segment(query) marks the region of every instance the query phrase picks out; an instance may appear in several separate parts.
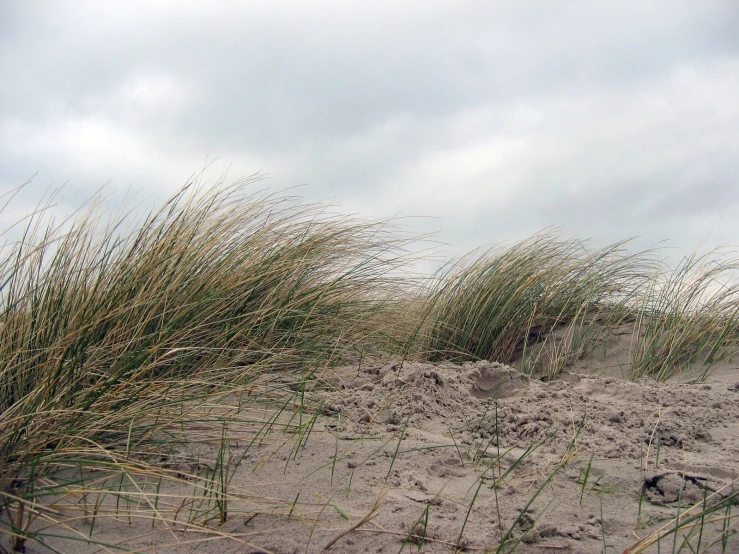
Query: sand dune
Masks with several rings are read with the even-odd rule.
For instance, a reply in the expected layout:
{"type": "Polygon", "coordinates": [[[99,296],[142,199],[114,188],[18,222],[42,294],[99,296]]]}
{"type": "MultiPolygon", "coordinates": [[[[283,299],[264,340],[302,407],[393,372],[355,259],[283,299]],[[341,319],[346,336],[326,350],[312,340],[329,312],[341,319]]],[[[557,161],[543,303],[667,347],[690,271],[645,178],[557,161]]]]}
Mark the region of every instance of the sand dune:
{"type": "MultiPolygon", "coordinates": [[[[194,476],[208,471],[196,461],[214,459],[223,445],[221,430],[216,424],[205,428],[204,439],[174,452],[161,461],[163,467],[183,472],[180,484],[164,483],[160,503],[161,521],[128,519],[122,506],[120,521],[99,520],[91,531],[91,517],[69,521],[68,531],[140,552],[324,552],[469,552],[622,552],[654,532],[692,504],[736,501],[739,452],[739,373],[732,363],[717,368],[706,382],[690,383],[686,374],[663,385],[645,378],[633,383],[619,376],[619,356],[592,353],[549,382],[530,378],[511,367],[493,362],[420,364],[378,354],[350,360],[311,379],[304,395],[318,409],[298,414],[283,409],[278,417],[283,423],[293,419],[289,434],[276,428],[254,441],[255,421],[270,421],[276,412],[269,409],[232,419],[227,427],[231,477],[227,492],[230,497],[224,523],[210,525],[216,533],[204,541],[202,533],[183,525],[196,506],[183,501],[197,486],[194,476]]],[[[735,518],[721,541],[727,507],[702,529],[700,552],[739,552],[735,518]]],[[[271,389],[275,407],[292,392],[288,377],[264,376],[262,385],[271,389]]],[[[93,552],[100,548],[58,538],[49,543],[60,552],[93,552]]],[[[699,538],[685,530],[678,535],[675,551],[697,550],[699,538]]],[[[210,408],[224,412],[238,401],[231,395],[210,408]]],[[[660,551],[672,551],[674,536],[663,540],[660,551]]],[[[29,542],[26,552],[48,551],[29,542]]]]}

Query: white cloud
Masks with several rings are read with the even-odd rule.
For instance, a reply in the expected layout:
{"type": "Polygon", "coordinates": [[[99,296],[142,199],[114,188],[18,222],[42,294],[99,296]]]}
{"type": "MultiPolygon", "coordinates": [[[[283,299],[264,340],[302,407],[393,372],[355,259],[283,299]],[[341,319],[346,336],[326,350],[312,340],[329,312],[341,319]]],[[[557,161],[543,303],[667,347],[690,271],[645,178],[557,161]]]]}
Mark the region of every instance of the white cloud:
{"type": "Polygon", "coordinates": [[[736,177],[739,173],[739,40],[739,12],[726,2],[648,2],[625,8],[621,2],[576,3],[506,2],[301,3],[281,2],[68,2],[31,2],[12,5],[0,26],[0,70],[6,77],[0,85],[1,189],[6,190],[39,171],[38,186],[67,180],[83,194],[108,181],[161,197],[176,188],[208,158],[220,157],[210,170],[214,178],[230,164],[232,177],[263,170],[272,176],[266,184],[279,188],[307,184],[300,192],[311,198],[333,197],[348,210],[371,215],[431,215],[439,219],[417,221],[420,230],[439,229],[441,238],[464,249],[506,238],[518,238],[552,225],[561,225],[577,236],[608,242],[639,234],[646,245],[667,238],[686,252],[707,235],[717,242],[738,241],[736,177]]]}

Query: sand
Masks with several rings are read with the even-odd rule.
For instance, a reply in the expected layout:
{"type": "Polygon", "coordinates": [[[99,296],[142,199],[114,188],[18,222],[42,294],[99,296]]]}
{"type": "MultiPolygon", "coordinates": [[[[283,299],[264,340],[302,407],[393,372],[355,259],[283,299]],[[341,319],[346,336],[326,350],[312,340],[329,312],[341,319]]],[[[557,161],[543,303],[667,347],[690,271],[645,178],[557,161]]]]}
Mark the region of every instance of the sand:
{"type": "MultiPolygon", "coordinates": [[[[216,532],[237,535],[239,540],[214,538],[203,543],[201,534],[172,523],[168,531],[158,522],[152,530],[149,520],[96,521],[92,536],[111,544],[125,543],[125,548],[145,552],[269,552],[282,553],[345,552],[485,552],[507,539],[503,552],[542,553],[622,552],[669,521],[684,505],[729,496],[739,476],[739,368],[731,362],[717,369],[705,382],[692,383],[686,374],[664,385],[648,379],[626,381],[612,354],[577,361],[551,383],[529,378],[512,367],[495,362],[417,364],[377,354],[351,360],[312,379],[305,396],[321,408],[295,416],[292,425],[302,422],[299,432],[284,433],[276,428],[260,442],[253,442],[255,424],[232,422],[228,427],[228,453],[232,460],[243,457],[231,480],[228,492],[238,498],[229,502],[226,522],[210,525],[216,532]]],[[[183,476],[207,471],[200,461],[214,458],[220,445],[221,428],[214,425],[213,438],[163,456],[162,466],[181,469],[183,476]]],[[[185,476],[180,484],[163,484],[161,493],[173,496],[159,508],[162,514],[187,519],[177,495],[193,493],[185,476]]],[[[734,534],[706,551],[739,552],[738,521],[732,520],[734,534]]],[[[91,552],[100,550],[81,543],[58,539],[52,541],[61,552],[91,552]]],[[[717,537],[724,520],[704,524],[701,550],[717,537]]],[[[78,518],[68,528],[89,535],[90,519],[78,518]]],[[[255,420],[266,421],[274,414],[268,410],[252,414],[255,420]]],[[[28,543],[26,552],[49,552],[38,544],[28,543]]],[[[671,537],[661,544],[661,552],[673,552],[671,537]]],[[[264,382],[278,385],[279,378],[270,375],[264,382]]],[[[689,543],[696,550],[698,534],[689,543]]]]}

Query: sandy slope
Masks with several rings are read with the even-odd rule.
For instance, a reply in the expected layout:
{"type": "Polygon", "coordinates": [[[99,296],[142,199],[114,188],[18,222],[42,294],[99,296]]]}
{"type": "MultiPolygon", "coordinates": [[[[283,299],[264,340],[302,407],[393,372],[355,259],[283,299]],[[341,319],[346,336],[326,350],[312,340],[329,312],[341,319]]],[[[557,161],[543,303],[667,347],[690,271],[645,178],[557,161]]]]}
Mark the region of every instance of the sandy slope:
{"type": "MultiPolygon", "coordinates": [[[[150,552],[320,552],[330,545],[333,552],[405,552],[494,551],[503,536],[510,542],[500,551],[537,552],[621,552],[675,516],[680,494],[685,502],[700,502],[706,494],[729,495],[739,474],[739,371],[727,365],[704,384],[631,382],[613,376],[585,375],[575,368],[552,383],[533,380],[496,362],[423,364],[377,357],[326,371],[312,382],[309,398],[323,403],[320,413],[302,415],[302,432],[287,434],[275,430],[259,443],[250,444],[255,425],[233,423],[228,430],[232,460],[246,452],[228,490],[241,499],[230,501],[226,523],[214,529],[239,535],[241,542],[221,540],[187,544],[203,537],[195,532],[163,531],[159,524],[152,530],[149,521],[96,522],[92,536],[110,543],[126,542],[127,549],[150,552]]],[[[221,431],[215,430],[216,439],[174,452],[163,462],[186,473],[203,471],[193,460],[216,455],[221,431]]],[[[176,496],[193,492],[185,480],[183,485],[164,485],[161,492],[172,496],[159,507],[161,513],[176,513],[182,522],[186,509],[176,496]]],[[[56,540],[61,552],[84,552],[96,550],[77,542],[56,540]]],[[[715,538],[723,522],[705,524],[701,548],[715,538]]],[[[733,534],[723,546],[726,552],[739,552],[739,534],[733,534]]],[[[70,521],[70,528],[89,534],[89,520],[70,521]]],[[[663,543],[661,552],[672,552],[672,539],[663,543]]],[[[47,551],[29,543],[27,552],[47,551]]],[[[271,416],[266,412],[253,417],[265,421],[271,416]]]]}

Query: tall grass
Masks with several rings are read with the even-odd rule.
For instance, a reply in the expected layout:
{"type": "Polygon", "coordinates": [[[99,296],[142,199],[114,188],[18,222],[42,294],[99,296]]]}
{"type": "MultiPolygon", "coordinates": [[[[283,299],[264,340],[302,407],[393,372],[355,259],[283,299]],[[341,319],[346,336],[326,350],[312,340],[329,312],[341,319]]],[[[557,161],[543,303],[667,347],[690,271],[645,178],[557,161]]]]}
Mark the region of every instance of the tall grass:
{"type": "Polygon", "coordinates": [[[476,358],[510,362],[563,325],[581,326],[599,315],[613,319],[621,316],[624,308],[637,294],[649,273],[643,256],[625,254],[623,242],[592,252],[581,241],[560,239],[555,233],[544,233],[510,246],[500,246],[478,255],[471,255],[447,266],[436,275],[429,293],[428,324],[425,334],[426,347],[433,358],[448,357],[453,359],[476,358]]]}
{"type": "Polygon", "coordinates": [[[213,390],[242,385],[263,372],[291,370],[302,367],[312,371],[357,341],[368,340],[379,327],[376,321],[398,294],[396,269],[406,260],[406,242],[388,221],[373,222],[331,215],[323,204],[302,204],[289,196],[250,192],[255,177],[226,186],[221,181],[211,188],[194,179],[137,227],[128,215],[106,220],[98,197],[71,219],[57,224],[43,205],[27,220],[22,239],[5,246],[0,271],[0,493],[6,511],[15,513],[15,534],[25,529],[23,504],[36,504],[35,487],[78,459],[88,465],[102,452],[119,460],[156,444],[155,435],[166,425],[182,417],[182,403],[213,390]]]}
{"type": "Polygon", "coordinates": [[[729,358],[739,350],[739,261],[719,250],[686,258],[673,270],[655,258],[654,251],[628,253],[628,242],[619,242],[598,250],[591,250],[580,240],[563,240],[554,233],[543,233],[512,245],[498,246],[481,254],[473,253],[442,268],[429,282],[426,299],[419,317],[419,349],[431,360],[485,359],[517,364],[527,372],[554,379],[563,368],[583,357],[607,338],[608,329],[625,322],[633,322],[629,376],[635,379],[646,374],[661,381],[676,373],[699,366],[704,379],[714,365],[729,358]]]}
{"type": "MultiPolygon", "coordinates": [[[[295,403],[302,404],[302,380],[351,349],[374,348],[431,359],[515,361],[527,370],[551,377],[595,347],[612,325],[633,321],[631,377],[648,375],[661,379],[698,363],[706,372],[739,349],[739,287],[733,280],[739,261],[716,252],[687,258],[674,272],[654,260],[651,252],[630,254],[624,241],[593,251],[584,243],[547,233],[448,263],[420,288],[406,276],[412,242],[392,221],[372,221],[332,214],[325,204],[305,204],[290,196],[252,191],[256,177],[208,186],[195,178],[156,211],[143,218],[106,212],[100,195],[65,221],[55,222],[47,202],[25,219],[21,239],[4,245],[0,259],[0,529],[14,536],[14,548],[20,550],[28,539],[45,542],[36,521],[62,524],[49,501],[77,493],[118,496],[113,509],[102,501],[92,511],[116,518],[121,503],[146,507],[147,517],[171,524],[158,508],[159,494],[136,489],[140,481],[178,479],[150,462],[152,454],[169,448],[166,436],[186,440],[189,428],[207,411],[191,407],[232,391],[247,391],[256,403],[265,389],[253,384],[267,373],[297,372],[295,403]]],[[[238,462],[229,455],[226,417],[215,434],[222,444],[196,494],[201,504],[189,511],[188,526],[226,521],[230,508],[229,481],[238,462]]],[[[254,436],[279,424],[281,411],[293,407],[285,398],[273,417],[254,426],[254,436]]],[[[318,414],[308,421],[288,422],[306,442],[318,414]]]]}
{"type": "Polygon", "coordinates": [[[725,360],[737,352],[739,344],[739,283],[736,279],[739,272],[739,259],[725,251],[715,250],[704,254],[695,253],[685,258],[674,270],[662,264],[657,265],[653,276],[643,291],[641,304],[636,312],[637,317],[633,351],[632,377],[648,375],[660,380],[698,364],[703,367],[704,375],[716,364],[725,360]]]}

